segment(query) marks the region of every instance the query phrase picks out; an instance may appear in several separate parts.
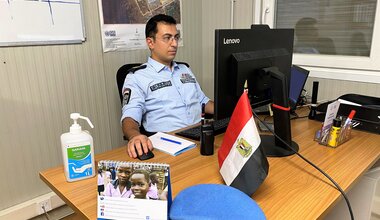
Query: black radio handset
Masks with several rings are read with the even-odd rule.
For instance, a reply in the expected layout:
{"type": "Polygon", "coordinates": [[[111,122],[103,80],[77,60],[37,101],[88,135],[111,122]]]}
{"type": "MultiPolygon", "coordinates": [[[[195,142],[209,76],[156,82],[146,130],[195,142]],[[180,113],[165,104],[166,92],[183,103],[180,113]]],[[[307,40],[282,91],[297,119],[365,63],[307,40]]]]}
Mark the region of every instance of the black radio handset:
{"type": "Polygon", "coordinates": [[[202,104],[201,124],[201,128],[200,147],[200,151],[201,155],[213,155],[214,151],[214,130],[212,120],[210,123],[209,120],[206,124],[205,117],[205,104],[202,104]]]}
{"type": "Polygon", "coordinates": [[[205,121],[205,105],[206,104],[202,103],[202,107],[201,118],[201,125],[204,125],[205,121]]]}

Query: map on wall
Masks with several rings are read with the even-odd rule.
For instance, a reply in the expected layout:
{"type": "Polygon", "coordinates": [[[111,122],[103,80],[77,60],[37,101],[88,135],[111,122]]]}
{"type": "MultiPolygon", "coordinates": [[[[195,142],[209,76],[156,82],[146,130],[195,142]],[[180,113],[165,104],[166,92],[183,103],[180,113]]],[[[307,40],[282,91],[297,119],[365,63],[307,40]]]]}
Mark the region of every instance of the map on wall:
{"type": "Polygon", "coordinates": [[[147,48],[145,41],[145,23],[153,16],[157,14],[166,14],[175,18],[177,22],[177,29],[182,33],[181,6],[181,0],[99,0],[99,7],[103,47],[103,52],[143,49],[147,48]]]}

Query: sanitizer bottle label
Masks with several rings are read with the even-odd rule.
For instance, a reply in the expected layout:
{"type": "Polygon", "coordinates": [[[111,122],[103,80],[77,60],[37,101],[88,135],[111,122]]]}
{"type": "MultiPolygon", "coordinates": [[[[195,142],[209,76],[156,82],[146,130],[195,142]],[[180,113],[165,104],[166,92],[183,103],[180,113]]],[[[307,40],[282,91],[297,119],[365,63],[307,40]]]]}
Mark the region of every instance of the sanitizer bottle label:
{"type": "Polygon", "coordinates": [[[91,152],[91,148],[90,143],[87,144],[70,146],[67,148],[68,164],[68,168],[69,178],[72,179],[76,179],[94,175],[93,174],[92,161],[91,152]]]}

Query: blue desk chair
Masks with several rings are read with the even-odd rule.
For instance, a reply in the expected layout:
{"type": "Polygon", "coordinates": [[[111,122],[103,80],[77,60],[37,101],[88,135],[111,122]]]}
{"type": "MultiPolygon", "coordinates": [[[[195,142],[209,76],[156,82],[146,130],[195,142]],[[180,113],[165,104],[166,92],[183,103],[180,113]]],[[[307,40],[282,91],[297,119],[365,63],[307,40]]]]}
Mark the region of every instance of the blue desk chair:
{"type": "Polygon", "coordinates": [[[173,201],[170,208],[169,215],[171,220],[215,220],[231,219],[248,220],[262,220],[266,219],[264,213],[254,200],[242,192],[232,187],[218,184],[202,184],[194,186],[185,189],[178,194],[173,201]]]}

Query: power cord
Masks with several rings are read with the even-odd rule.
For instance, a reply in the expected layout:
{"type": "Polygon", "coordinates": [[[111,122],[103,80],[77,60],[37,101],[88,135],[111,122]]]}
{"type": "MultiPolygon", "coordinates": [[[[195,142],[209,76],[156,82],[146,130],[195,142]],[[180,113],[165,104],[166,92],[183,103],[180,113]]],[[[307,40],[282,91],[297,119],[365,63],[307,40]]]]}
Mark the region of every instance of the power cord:
{"type": "Polygon", "coordinates": [[[41,208],[43,209],[44,213],[45,216],[47,220],[50,220],[50,217],[47,211],[46,210],[45,206],[43,204],[41,208]]]}
{"type": "Polygon", "coordinates": [[[343,196],[348,207],[351,219],[352,220],[354,220],[353,212],[348,198],[344,191],[342,189],[339,185],[339,184],[334,181],[329,175],[317,166],[303,156],[299,153],[291,146],[282,139],[277,135],[275,133],[266,123],[259,118],[257,114],[253,111],[254,116],[258,119],[261,124],[263,125],[277,138],[302,159],[306,162],[312,166],[320,172],[333,183],[338,190],[343,196]]]}

